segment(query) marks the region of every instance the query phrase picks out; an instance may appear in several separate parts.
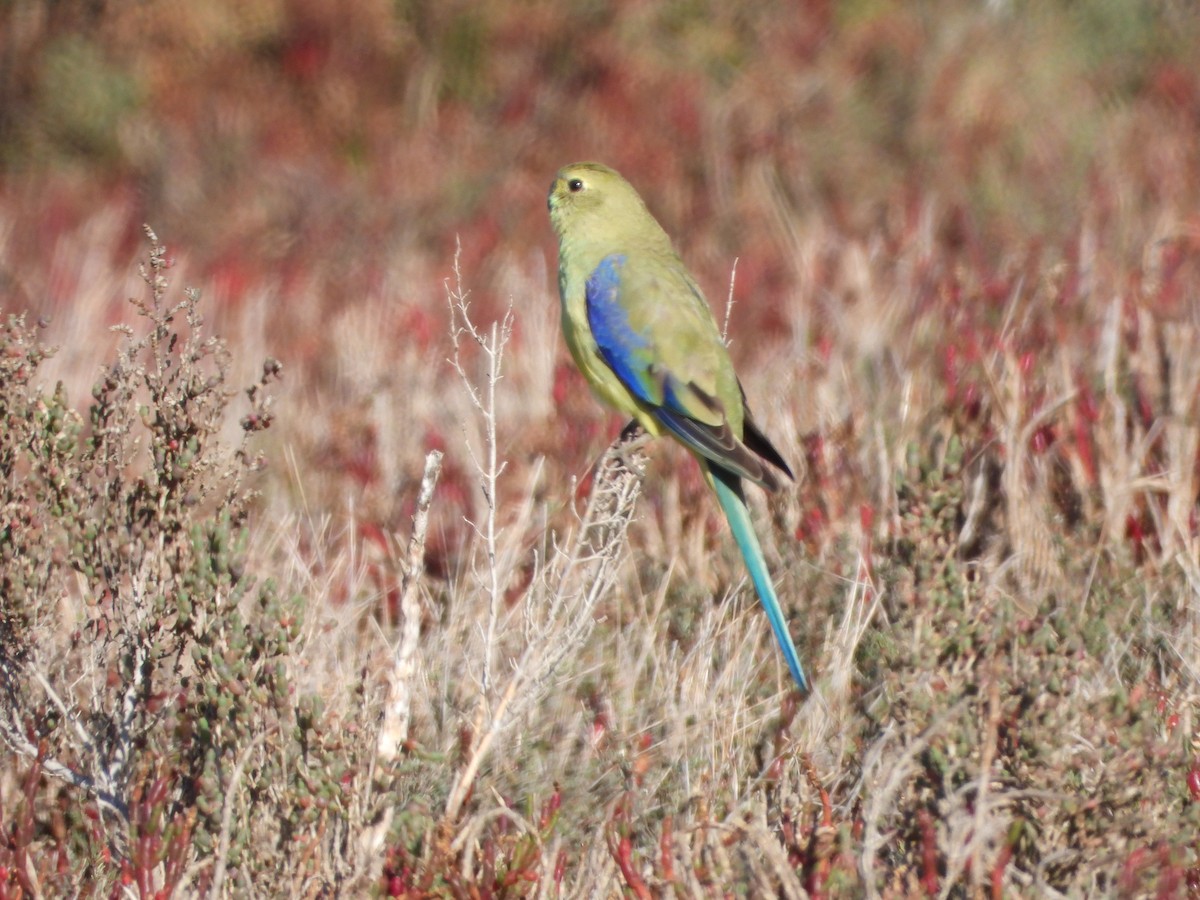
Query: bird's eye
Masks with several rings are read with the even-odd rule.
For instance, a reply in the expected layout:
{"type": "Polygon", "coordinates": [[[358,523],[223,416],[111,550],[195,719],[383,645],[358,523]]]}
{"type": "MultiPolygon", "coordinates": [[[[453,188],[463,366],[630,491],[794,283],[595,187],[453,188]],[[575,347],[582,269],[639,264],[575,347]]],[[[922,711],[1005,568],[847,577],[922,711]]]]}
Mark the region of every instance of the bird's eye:
{"type": "Polygon", "coordinates": [[[584,189],[584,184],[582,180],[578,178],[574,178],[568,181],[568,189],[573,193],[579,192],[584,189]]]}

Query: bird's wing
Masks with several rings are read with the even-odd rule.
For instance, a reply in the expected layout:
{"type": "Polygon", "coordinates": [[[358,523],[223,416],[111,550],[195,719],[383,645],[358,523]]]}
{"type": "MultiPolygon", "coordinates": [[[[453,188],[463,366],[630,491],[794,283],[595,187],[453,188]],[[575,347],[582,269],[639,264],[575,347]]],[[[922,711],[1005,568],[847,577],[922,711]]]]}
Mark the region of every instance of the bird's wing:
{"type": "Polygon", "coordinates": [[[631,393],[689,449],[740,476],[773,490],[779,481],[761,457],[742,443],[743,411],[741,391],[707,303],[679,261],[616,252],[602,259],[585,283],[588,323],[602,358],[631,393]]]}

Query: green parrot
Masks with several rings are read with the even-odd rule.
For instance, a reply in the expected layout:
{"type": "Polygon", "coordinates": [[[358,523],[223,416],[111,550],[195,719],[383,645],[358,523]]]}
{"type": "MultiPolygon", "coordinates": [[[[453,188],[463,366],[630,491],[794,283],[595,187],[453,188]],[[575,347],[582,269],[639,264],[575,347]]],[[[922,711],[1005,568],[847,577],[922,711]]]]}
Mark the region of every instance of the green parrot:
{"type": "Polygon", "coordinates": [[[564,337],[573,358],[599,399],[637,421],[651,436],[670,435],[694,454],[722,507],[794,680],[805,693],[810,688],[787,626],[743,497],[743,478],[771,492],[780,488],[780,474],[793,479],[786,462],[750,418],[742,388],[705,297],[636,191],[617,171],[597,163],[569,164],[558,172],[548,194],[549,215],[559,243],[559,279],[564,337]]]}

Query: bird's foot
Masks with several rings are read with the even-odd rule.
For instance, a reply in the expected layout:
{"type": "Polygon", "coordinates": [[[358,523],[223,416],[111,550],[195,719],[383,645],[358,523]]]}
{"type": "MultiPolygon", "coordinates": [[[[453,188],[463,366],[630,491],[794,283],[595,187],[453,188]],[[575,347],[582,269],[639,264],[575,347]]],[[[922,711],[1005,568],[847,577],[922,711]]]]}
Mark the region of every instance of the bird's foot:
{"type": "Polygon", "coordinates": [[[643,441],[648,440],[649,435],[645,431],[640,424],[637,419],[631,419],[624,427],[619,435],[617,443],[620,445],[637,441],[643,441]]]}
{"type": "Polygon", "coordinates": [[[628,470],[640,473],[644,471],[645,463],[644,449],[651,439],[651,435],[646,432],[635,418],[629,422],[622,430],[617,440],[611,445],[610,449],[619,464],[628,470]]]}

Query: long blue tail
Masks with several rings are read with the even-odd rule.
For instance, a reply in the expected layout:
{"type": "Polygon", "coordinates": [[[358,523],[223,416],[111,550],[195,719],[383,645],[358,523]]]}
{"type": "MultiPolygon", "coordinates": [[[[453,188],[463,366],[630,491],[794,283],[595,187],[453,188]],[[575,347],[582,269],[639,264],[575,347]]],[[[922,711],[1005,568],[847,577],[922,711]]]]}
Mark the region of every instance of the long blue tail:
{"type": "Polygon", "coordinates": [[[731,528],[759,597],[792,675],[801,690],[807,693],[810,689],[772,583],[760,545],[750,519],[749,512],[742,494],[740,481],[737,477],[706,465],[711,482],[731,528]]]}

